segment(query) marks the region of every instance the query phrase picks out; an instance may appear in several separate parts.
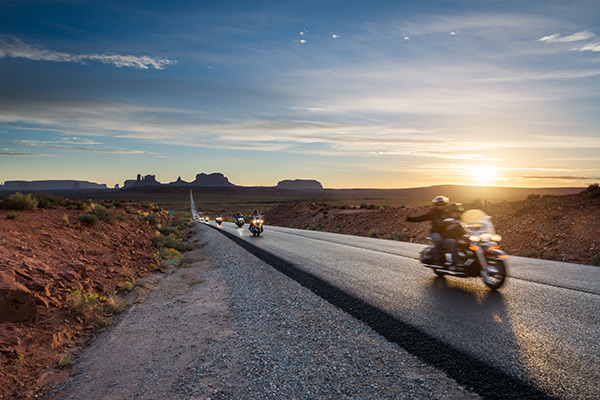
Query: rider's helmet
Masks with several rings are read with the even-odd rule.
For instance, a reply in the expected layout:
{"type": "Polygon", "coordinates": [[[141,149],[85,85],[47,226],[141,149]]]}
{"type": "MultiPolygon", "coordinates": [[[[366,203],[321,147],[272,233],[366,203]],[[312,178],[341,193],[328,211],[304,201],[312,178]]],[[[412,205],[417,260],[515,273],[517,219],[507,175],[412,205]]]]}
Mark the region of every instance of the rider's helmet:
{"type": "Polygon", "coordinates": [[[448,213],[460,213],[464,212],[464,208],[462,204],[460,203],[453,202],[448,204],[447,209],[448,213]]]}
{"type": "Polygon", "coordinates": [[[440,208],[448,206],[449,200],[447,197],[443,196],[436,196],[431,202],[432,207],[440,207],[440,208]]]}

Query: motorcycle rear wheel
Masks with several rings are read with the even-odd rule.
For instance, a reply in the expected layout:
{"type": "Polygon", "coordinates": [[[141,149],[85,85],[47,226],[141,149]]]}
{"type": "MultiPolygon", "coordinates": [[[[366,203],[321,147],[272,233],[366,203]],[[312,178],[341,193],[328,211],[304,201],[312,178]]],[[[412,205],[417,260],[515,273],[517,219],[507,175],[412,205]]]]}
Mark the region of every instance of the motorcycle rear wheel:
{"type": "Polygon", "coordinates": [[[506,276],[506,265],[504,260],[488,260],[492,266],[496,268],[498,272],[491,273],[491,272],[483,268],[480,269],[480,274],[484,282],[490,289],[495,290],[500,288],[503,284],[505,280],[506,276]]]}

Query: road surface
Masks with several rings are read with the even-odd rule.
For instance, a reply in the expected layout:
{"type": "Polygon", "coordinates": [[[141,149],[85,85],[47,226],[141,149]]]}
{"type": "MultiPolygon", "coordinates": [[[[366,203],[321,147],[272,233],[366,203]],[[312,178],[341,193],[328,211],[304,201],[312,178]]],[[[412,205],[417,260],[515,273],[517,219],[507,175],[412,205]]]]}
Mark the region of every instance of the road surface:
{"type": "Polygon", "coordinates": [[[515,257],[509,259],[509,278],[499,291],[490,291],[480,279],[440,278],[419,263],[418,255],[423,245],[329,233],[268,226],[260,237],[253,237],[246,225],[238,229],[232,222],[218,226],[211,220],[211,225],[254,254],[324,298],[365,323],[383,336],[445,372],[460,383],[469,386],[485,398],[533,398],[598,399],[600,391],[600,268],[589,266],[515,257]]]}

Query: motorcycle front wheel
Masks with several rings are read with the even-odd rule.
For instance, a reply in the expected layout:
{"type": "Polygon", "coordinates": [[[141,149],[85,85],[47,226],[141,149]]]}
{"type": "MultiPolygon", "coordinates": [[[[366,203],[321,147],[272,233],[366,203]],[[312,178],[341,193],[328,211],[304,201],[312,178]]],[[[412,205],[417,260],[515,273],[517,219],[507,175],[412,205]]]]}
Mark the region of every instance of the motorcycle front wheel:
{"type": "Polygon", "coordinates": [[[480,274],[485,284],[491,289],[495,290],[500,288],[503,284],[505,280],[506,276],[506,265],[504,260],[487,260],[489,268],[481,268],[480,274]]]}

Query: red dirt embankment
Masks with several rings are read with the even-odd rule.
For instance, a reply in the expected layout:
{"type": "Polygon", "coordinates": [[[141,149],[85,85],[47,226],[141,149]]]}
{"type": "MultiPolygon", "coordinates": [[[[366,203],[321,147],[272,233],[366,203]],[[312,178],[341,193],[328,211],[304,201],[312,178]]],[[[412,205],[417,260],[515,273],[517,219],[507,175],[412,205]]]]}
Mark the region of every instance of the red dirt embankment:
{"type": "Polygon", "coordinates": [[[126,203],[125,207],[113,208],[115,218],[108,223],[101,221],[94,227],[79,221],[79,216],[83,211],[62,207],[55,209],[37,209],[16,213],[0,209],[0,300],[4,301],[2,313],[5,322],[0,322],[0,398],[27,398],[35,396],[48,383],[66,377],[67,373],[63,368],[71,365],[70,354],[89,339],[102,321],[95,321],[73,313],[70,298],[73,292],[97,297],[88,299],[99,303],[115,293],[121,285],[154,272],[152,268],[154,247],[151,240],[156,231],[142,216],[154,215],[157,220],[164,217],[163,213],[156,214],[138,204],[126,203]]]}
{"type": "MultiPolygon", "coordinates": [[[[465,209],[480,208],[492,216],[497,232],[503,236],[501,247],[509,254],[521,256],[542,258],[577,263],[598,265],[600,261],[600,196],[592,196],[589,192],[575,195],[548,197],[518,201],[489,204],[467,204],[465,209]]],[[[403,208],[376,207],[364,205],[360,208],[350,206],[344,207],[332,207],[322,203],[296,203],[277,206],[266,213],[266,223],[279,226],[327,231],[340,233],[393,239],[426,244],[430,226],[430,222],[416,223],[407,222],[405,217],[424,214],[429,207],[403,208]]]]}

